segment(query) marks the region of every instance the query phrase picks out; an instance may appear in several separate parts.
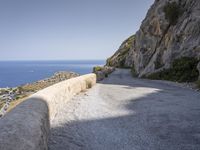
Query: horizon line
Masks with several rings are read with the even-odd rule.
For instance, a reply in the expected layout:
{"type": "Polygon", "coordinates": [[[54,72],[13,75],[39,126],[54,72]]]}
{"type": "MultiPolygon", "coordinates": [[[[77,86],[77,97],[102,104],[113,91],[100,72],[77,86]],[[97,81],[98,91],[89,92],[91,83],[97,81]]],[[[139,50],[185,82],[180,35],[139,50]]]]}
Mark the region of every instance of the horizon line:
{"type": "Polygon", "coordinates": [[[44,60],[40,59],[27,60],[23,59],[25,60],[21,59],[23,60],[0,60],[0,62],[7,61],[106,61],[106,59],[42,59],[44,60]]]}

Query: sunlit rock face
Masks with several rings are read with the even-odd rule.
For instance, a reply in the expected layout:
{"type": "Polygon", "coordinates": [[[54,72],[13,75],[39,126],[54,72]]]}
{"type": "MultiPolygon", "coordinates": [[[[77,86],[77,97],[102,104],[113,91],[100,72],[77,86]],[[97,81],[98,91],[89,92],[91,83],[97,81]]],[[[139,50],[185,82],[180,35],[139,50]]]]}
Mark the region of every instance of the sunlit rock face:
{"type": "Polygon", "coordinates": [[[134,47],[135,39],[135,35],[134,35],[130,37],[123,42],[119,48],[112,57],[108,58],[107,61],[107,66],[122,67],[132,67],[133,63],[133,50],[132,50],[134,47]]]}
{"type": "Polygon", "coordinates": [[[155,0],[154,4],[152,5],[147,14],[141,25],[140,29],[135,34],[134,38],[128,39],[121,45],[118,51],[111,57],[107,60],[107,65],[119,67],[134,67],[139,77],[161,70],[165,68],[169,68],[174,60],[181,57],[191,57],[200,58],[200,0],[155,0]],[[128,40],[131,45],[127,47],[130,49],[123,48],[126,46],[127,40],[128,40]]]}

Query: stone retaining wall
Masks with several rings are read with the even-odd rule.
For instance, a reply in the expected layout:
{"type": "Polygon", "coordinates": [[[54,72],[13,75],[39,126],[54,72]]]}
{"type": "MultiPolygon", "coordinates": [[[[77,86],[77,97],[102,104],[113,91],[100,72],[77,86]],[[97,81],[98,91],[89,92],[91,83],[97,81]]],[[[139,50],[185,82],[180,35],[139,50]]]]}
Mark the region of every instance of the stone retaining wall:
{"type": "Polygon", "coordinates": [[[0,121],[0,150],[48,150],[48,142],[50,126],[50,120],[52,120],[59,110],[59,108],[66,104],[66,102],[70,99],[76,94],[87,89],[92,87],[96,82],[96,74],[89,74],[67,80],[56,84],[40,91],[31,96],[25,101],[19,105],[9,113],[4,116],[0,121]]]}

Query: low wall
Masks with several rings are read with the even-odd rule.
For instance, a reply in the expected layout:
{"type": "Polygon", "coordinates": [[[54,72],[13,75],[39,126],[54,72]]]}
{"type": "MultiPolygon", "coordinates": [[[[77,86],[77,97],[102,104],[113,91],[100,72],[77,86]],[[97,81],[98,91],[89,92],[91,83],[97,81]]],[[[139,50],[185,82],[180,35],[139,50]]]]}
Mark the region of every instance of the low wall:
{"type": "Polygon", "coordinates": [[[48,142],[50,127],[50,122],[55,116],[61,107],[70,99],[76,94],[87,89],[92,87],[96,82],[96,74],[89,74],[67,80],[56,84],[40,91],[31,96],[25,101],[19,105],[1,119],[0,120],[0,150],[48,150],[48,142]]]}

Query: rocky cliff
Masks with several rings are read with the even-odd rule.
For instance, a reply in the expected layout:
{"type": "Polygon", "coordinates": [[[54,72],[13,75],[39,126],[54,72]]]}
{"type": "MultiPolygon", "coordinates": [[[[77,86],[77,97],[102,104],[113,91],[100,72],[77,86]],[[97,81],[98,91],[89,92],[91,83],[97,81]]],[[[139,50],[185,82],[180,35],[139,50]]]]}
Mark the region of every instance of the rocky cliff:
{"type": "Polygon", "coordinates": [[[144,76],[166,69],[170,68],[175,60],[180,58],[185,57],[193,58],[199,60],[200,58],[200,0],[155,0],[154,4],[151,7],[142,23],[140,28],[135,35],[125,40],[115,54],[107,60],[107,65],[111,66],[120,67],[133,67],[135,72],[139,77],[144,76]]]}
{"type": "Polygon", "coordinates": [[[132,67],[133,63],[132,50],[135,39],[135,35],[133,35],[127,39],[123,42],[119,48],[112,57],[108,58],[107,60],[107,64],[108,66],[123,67],[123,68],[126,67],[132,67]]]}

